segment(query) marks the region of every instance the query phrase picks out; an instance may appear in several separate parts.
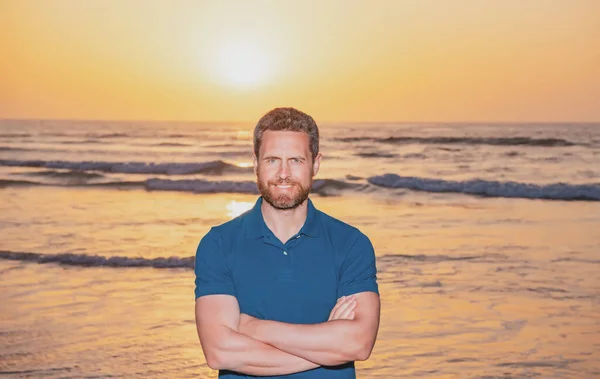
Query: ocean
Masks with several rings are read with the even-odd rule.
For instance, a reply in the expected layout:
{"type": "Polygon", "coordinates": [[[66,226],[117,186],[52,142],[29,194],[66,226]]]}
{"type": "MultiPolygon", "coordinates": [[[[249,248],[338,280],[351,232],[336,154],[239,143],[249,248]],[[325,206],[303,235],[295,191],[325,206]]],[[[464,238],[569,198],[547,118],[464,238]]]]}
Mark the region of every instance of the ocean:
{"type": "MultiPolygon", "coordinates": [[[[317,208],[355,226],[369,236],[376,250],[382,309],[379,336],[370,360],[356,363],[358,378],[600,378],[600,124],[334,123],[320,125],[323,160],[311,196],[317,208]]],[[[227,221],[252,207],[258,193],[252,168],[252,123],[222,123],[2,120],[0,124],[0,376],[19,378],[213,378],[218,375],[206,365],[195,329],[193,260],[197,244],[210,227],[227,221]]]]}

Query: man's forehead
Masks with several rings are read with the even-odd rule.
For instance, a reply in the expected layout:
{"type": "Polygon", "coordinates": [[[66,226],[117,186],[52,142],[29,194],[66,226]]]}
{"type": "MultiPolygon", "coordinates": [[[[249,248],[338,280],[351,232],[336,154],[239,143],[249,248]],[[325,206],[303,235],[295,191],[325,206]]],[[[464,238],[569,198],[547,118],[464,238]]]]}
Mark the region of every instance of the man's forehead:
{"type": "Polygon", "coordinates": [[[282,131],[265,131],[261,145],[261,151],[284,151],[282,152],[293,150],[300,152],[304,152],[309,149],[309,138],[307,134],[302,132],[282,131]]]}
{"type": "Polygon", "coordinates": [[[267,130],[263,132],[263,140],[268,138],[269,139],[289,139],[308,140],[309,137],[307,133],[300,131],[295,131],[281,130],[279,131],[267,130]]]}

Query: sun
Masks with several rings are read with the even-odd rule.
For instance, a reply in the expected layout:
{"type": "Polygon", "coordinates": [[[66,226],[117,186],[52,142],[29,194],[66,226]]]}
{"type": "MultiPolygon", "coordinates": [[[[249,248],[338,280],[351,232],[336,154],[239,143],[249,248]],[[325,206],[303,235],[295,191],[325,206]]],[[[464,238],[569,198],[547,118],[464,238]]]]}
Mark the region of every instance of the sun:
{"type": "Polygon", "coordinates": [[[226,84],[238,87],[254,86],[264,84],[268,81],[272,72],[272,61],[269,55],[266,51],[256,44],[241,41],[239,42],[230,42],[221,45],[218,51],[216,68],[222,81],[226,84]]]}

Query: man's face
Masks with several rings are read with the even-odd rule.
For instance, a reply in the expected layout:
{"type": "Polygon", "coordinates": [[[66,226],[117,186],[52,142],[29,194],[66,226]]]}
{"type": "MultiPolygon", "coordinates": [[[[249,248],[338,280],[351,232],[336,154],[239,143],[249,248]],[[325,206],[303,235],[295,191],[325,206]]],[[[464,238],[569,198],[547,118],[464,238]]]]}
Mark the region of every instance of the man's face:
{"type": "Polygon", "coordinates": [[[308,197],[312,184],[312,177],[317,174],[320,164],[321,156],[320,152],[313,162],[310,150],[309,137],[306,133],[289,131],[264,131],[258,158],[254,156],[254,167],[260,192],[266,202],[278,209],[292,209],[303,203],[308,197]]]}

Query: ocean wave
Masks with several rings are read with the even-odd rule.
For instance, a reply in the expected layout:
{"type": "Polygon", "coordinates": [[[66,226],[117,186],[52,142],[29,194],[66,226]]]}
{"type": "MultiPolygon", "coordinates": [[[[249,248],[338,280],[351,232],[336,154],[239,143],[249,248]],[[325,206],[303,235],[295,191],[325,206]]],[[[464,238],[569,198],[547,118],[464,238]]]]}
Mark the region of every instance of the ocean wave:
{"type": "Polygon", "coordinates": [[[2,146],[0,146],[0,152],[3,151],[14,151],[12,152],[18,151],[22,151],[20,152],[27,151],[33,151],[36,149],[31,149],[18,147],[2,146]]]}
{"type": "Polygon", "coordinates": [[[347,142],[375,142],[393,144],[451,144],[474,145],[516,146],[523,145],[529,146],[556,147],[573,146],[578,144],[561,138],[541,138],[519,137],[425,137],[408,137],[388,137],[384,138],[364,137],[347,137],[337,138],[336,141],[347,142]]]}
{"type": "Polygon", "coordinates": [[[442,151],[455,152],[459,152],[463,150],[460,148],[452,148],[442,147],[438,147],[435,149],[442,151]]]}
{"type": "MultiPolygon", "coordinates": [[[[478,196],[512,198],[558,200],[575,200],[600,201],[600,183],[588,184],[576,184],[558,183],[541,185],[508,181],[504,182],[476,179],[460,181],[403,176],[389,173],[366,178],[366,182],[360,177],[347,175],[345,179],[318,179],[314,180],[311,192],[324,196],[337,195],[344,191],[361,192],[372,192],[382,188],[395,189],[399,188],[432,193],[459,193],[478,196]]],[[[69,172],[55,171],[53,170],[19,174],[33,178],[37,176],[40,180],[13,180],[4,178],[0,180],[0,187],[19,186],[32,186],[105,187],[129,189],[138,188],[150,191],[175,191],[197,193],[228,193],[259,194],[255,180],[221,180],[146,178],[136,181],[113,180],[108,176],[90,172],[74,170],[69,172]],[[45,178],[51,178],[53,182],[48,182],[45,178]]],[[[154,170],[162,174],[162,170],[154,170]]]]}
{"type": "Polygon", "coordinates": [[[26,176],[31,176],[48,177],[66,179],[95,179],[104,177],[104,175],[96,173],[91,172],[79,171],[64,171],[48,170],[43,171],[31,172],[20,173],[19,175],[26,176]]]}
{"type": "Polygon", "coordinates": [[[399,155],[393,153],[377,152],[358,152],[353,155],[358,156],[362,158],[393,158],[398,156],[399,155]]]}
{"type": "Polygon", "coordinates": [[[317,193],[322,195],[326,195],[332,192],[337,193],[338,191],[349,190],[361,190],[368,186],[367,184],[351,183],[342,180],[330,179],[317,179],[313,181],[313,184],[310,192],[317,193]]]}
{"type": "Polygon", "coordinates": [[[388,173],[383,175],[370,177],[366,180],[373,185],[388,188],[399,188],[436,193],[449,192],[492,197],[539,199],[558,200],[577,200],[600,201],[600,184],[568,184],[562,183],[539,185],[527,183],[490,181],[477,179],[462,181],[453,181],[415,177],[406,177],[388,173]]]}
{"type": "Polygon", "coordinates": [[[428,255],[420,254],[416,255],[400,254],[387,254],[382,256],[378,259],[383,262],[391,261],[396,262],[400,260],[402,261],[407,260],[413,261],[432,262],[436,263],[440,262],[449,261],[458,261],[473,260],[482,258],[482,256],[458,256],[436,255],[428,255]]]}
{"type": "Polygon", "coordinates": [[[74,145],[87,144],[101,144],[104,142],[100,141],[91,139],[86,139],[86,140],[66,141],[57,141],[58,144],[74,145]]]}
{"type": "Polygon", "coordinates": [[[147,145],[149,146],[153,146],[170,147],[187,147],[194,146],[194,145],[186,143],[165,142],[164,142],[160,143],[152,144],[147,145]]]}
{"type": "Polygon", "coordinates": [[[0,133],[0,138],[20,138],[29,137],[32,135],[28,133],[0,133]]]}
{"type": "MultiPolygon", "coordinates": [[[[259,192],[255,181],[211,181],[198,179],[190,180],[150,179],[146,181],[145,185],[148,190],[178,191],[198,193],[229,193],[258,194],[259,192]]],[[[329,179],[316,179],[313,184],[310,192],[325,196],[339,193],[341,191],[351,189],[356,189],[367,186],[365,184],[349,183],[341,180],[329,179]]]]}
{"type": "Polygon", "coordinates": [[[94,138],[98,138],[102,139],[107,138],[120,138],[135,137],[134,135],[130,135],[126,133],[78,133],[66,132],[68,133],[60,132],[43,132],[38,134],[38,136],[45,137],[75,137],[94,138]]]}
{"type": "Polygon", "coordinates": [[[125,138],[130,137],[130,135],[126,133],[104,133],[100,134],[96,133],[89,133],[84,135],[86,136],[84,137],[91,138],[97,138],[101,139],[106,138],[125,138]]]}
{"type": "Polygon", "coordinates": [[[93,171],[134,174],[155,174],[174,175],[205,174],[220,175],[226,173],[248,173],[252,172],[252,167],[240,167],[220,160],[195,163],[157,163],[135,162],[118,162],[84,161],[80,162],[62,161],[22,160],[0,160],[0,166],[27,167],[39,167],[55,169],[68,169],[76,171],[93,171]]]}
{"type": "Polygon", "coordinates": [[[33,182],[35,181],[19,180],[12,180],[0,179],[0,188],[16,186],[28,186],[43,185],[43,183],[33,182]]]}
{"type": "MultiPolygon", "coordinates": [[[[175,180],[155,178],[151,178],[143,181],[115,181],[86,183],[78,182],[49,183],[37,181],[15,180],[4,180],[0,179],[0,187],[17,186],[54,186],[77,187],[90,187],[135,188],[145,189],[149,191],[172,191],[196,193],[225,193],[258,194],[259,192],[255,181],[215,181],[199,179],[189,179],[175,180]]],[[[351,189],[358,190],[368,186],[368,184],[350,183],[341,180],[329,179],[316,179],[313,184],[310,192],[324,196],[335,195],[342,191],[351,189]]]]}
{"type": "Polygon", "coordinates": [[[552,262],[574,262],[578,263],[595,264],[600,264],[600,259],[590,259],[580,258],[570,257],[567,257],[563,258],[558,258],[551,261],[552,262]]]}
{"type": "Polygon", "coordinates": [[[199,193],[232,193],[257,194],[258,191],[256,183],[252,181],[212,181],[196,179],[192,180],[179,180],[157,179],[153,178],[146,181],[145,183],[146,189],[150,190],[171,191],[177,191],[199,193]]]}
{"type": "Polygon", "coordinates": [[[88,183],[80,181],[72,182],[74,181],[54,182],[46,182],[40,181],[22,180],[0,179],[0,188],[17,186],[40,186],[63,187],[114,187],[123,189],[128,188],[140,188],[144,189],[146,186],[146,181],[116,181],[102,182],[88,183]]]}
{"type": "Polygon", "coordinates": [[[349,174],[348,174],[344,177],[348,180],[353,181],[362,180],[363,178],[361,177],[349,174]]]}
{"type": "Polygon", "coordinates": [[[145,132],[137,130],[133,133],[113,132],[115,133],[101,133],[93,132],[89,133],[84,130],[74,130],[67,132],[43,132],[35,134],[10,134],[4,135],[0,134],[0,137],[4,136],[23,137],[74,137],[94,139],[132,138],[154,138],[158,137],[163,138],[184,138],[198,136],[195,134],[172,134],[162,135],[159,133],[145,132]]]}
{"type": "Polygon", "coordinates": [[[170,268],[194,268],[194,256],[181,258],[179,257],[160,257],[151,259],[147,258],[122,257],[120,256],[106,257],[94,255],[74,254],[70,253],[56,254],[47,254],[20,252],[4,251],[0,250],[0,258],[9,260],[26,261],[40,263],[53,263],[72,266],[97,267],[122,267],[120,268],[135,267],[170,268]]]}
{"type": "Polygon", "coordinates": [[[204,145],[204,147],[209,148],[232,148],[232,147],[245,149],[247,151],[252,151],[252,146],[246,144],[232,143],[213,143],[215,144],[210,144],[204,145]]]}

